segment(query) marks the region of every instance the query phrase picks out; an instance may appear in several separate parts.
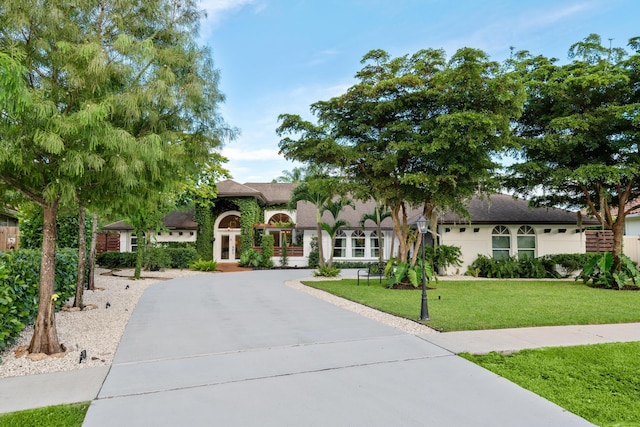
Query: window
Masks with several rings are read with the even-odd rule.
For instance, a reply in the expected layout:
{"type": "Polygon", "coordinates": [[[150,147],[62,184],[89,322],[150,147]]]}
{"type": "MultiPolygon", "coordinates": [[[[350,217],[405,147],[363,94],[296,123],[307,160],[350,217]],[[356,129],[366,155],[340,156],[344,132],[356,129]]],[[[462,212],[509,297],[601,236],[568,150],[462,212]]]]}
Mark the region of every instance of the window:
{"type": "Polygon", "coordinates": [[[131,238],[131,252],[135,252],[137,251],[138,243],[144,245],[144,232],[143,235],[140,239],[140,242],[138,242],[138,239],[136,235],[132,235],[131,238]]]}
{"type": "Polygon", "coordinates": [[[510,255],[510,233],[508,229],[504,226],[499,225],[495,227],[492,232],[492,244],[493,258],[498,259],[507,259],[510,255]]]}
{"type": "Polygon", "coordinates": [[[219,229],[239,229],[240,227],[240,217],[236,215],[229,215],[227,216],[221,220],[218,226],[219,229]]]}
{"type": "Polygon", "coordinates": [[[334,254],[333,252],[334,257],[345,257],[346,255],[346,235],[344,231],[340,230],[336,233],[335,241],[334,254]]]}
{"type": "MultiPolygon", "coordinates": [[[[379,257],[378,236],[376,231],[373,231],[370,236],[370,256],[373,257],[379,257]]],[[[382,236],[382,244],[384,248],[384,236],[382,236]]]]}
{"type": "Polygon", "coordinates": [[[282,213],[277,213],[272,216],[269,220],[269,224],[274,225],[282,225],[289,224],[293,222],[290,216],[286,214],[282,213]]]}
{"type": "Polygon", "coordinates": [[[352,257],[365,257],[365,245],[366,239],[365,234],[362,230],[357,230],[352,233],[351,238],[352,257]]]}
{"type": "Polygon", "coordinates": [[[517,237],[518,253],[518,257],[522,258],[526,257],[533,258],[535,257],[536,245],[536,236],[535,231],[532,227],[528,226],[523,226],[519,228],[517,237]]]}

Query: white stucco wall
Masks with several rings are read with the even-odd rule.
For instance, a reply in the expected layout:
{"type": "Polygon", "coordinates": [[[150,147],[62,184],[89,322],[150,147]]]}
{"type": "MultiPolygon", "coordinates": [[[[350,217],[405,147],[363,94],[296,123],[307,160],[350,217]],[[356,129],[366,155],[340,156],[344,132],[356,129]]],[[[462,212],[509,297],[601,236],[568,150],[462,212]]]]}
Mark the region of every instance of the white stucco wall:
{"type": "MultiPolygon", "coordinates": [[[[152,243],[175,242],[196,242],[196,232],[192,230],[172,230],[168,231],[164,231],[156,233],[152,236],[152,243]]],[[[120,252],[132,252],[131,239],[133,235],[133,231],[120,231],[120,252]]]]}
{"type": "MultiPolygon", "coordinates": [[[[461,248],[463,263],[462,267],[449,267],[447,274],[465,273],[468,267],[480,254],[491,257],[493,252],[492,243],[492,231],[496,225],[454,225],[448,226],[444,225],[439,227],[440,243],[444,245],[457,246],[461,248]]],[[[564,225],[530,225],[536,232],[536,257],[553,254],[572,253],[584,253],[586,249],[585,237],[584,233],[576,233],[576,227],[564,225]],[[561,232],[562,228],[566,231],[561,232]]],[[[518,253],[517,234],[520,227],[525,224],[509,225],[505,224],[510,233],[510,254],[515,257],[518,253]]]]}
{"type": "MultiPolygon", "coordinates": [[[[352,256],[352,250],[351,239],[352,233],[356,230],[350,229],[343,229],[346,235],[346,257],[333,257],[334,261],[347,262],[371,262],[376,261],[379,257],[371,257],[371,252],[370,237],[373,230],[365,230],[365,257],[356,257],[352,256]]],[[[304,248],[304,254],[307,258],[311,250],[311,239],[317,235],[316,230],[305,230],[303,242],[304,248]]],[[[383,247],[385,259],[388,259],[390,252],[393,231],[388,230],[383,232],[383,247]]],[[[325,259],[329,258],[331,251],[331,240],[327,233],[322,231],[323,241],[322,239],[323,252],[325,259]]]]}

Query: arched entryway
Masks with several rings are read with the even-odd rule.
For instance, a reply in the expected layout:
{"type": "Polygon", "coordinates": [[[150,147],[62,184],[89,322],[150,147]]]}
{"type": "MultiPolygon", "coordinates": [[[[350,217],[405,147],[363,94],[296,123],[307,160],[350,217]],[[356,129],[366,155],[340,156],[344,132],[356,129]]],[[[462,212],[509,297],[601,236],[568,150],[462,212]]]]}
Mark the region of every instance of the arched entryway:
{"type": "Polygon", "coordinates": [[[220,263],[237,263],[240,257],[241,236],[240,219],[240,212],[232,211],[220,215],[216,221],[215,226],[214,255],[214,259],[220,263]]]}

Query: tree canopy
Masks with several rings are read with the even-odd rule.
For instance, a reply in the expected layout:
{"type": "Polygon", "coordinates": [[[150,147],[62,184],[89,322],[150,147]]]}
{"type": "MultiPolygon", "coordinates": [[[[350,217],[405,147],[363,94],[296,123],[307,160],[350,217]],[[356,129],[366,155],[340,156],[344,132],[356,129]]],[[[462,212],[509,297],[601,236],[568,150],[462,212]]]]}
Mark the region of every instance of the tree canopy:
{"type": "Polygon", "coordinates": [[[533,57],[527,52],[518,52],[511,63],[526,85],[527,97],[522,117],[518,120],[516,130],[522,145],[519,161],[510,167],[506,182],[508,187],[529,198],[538,206],[568,206],[578,208],[586,207],[605,227],[614,230],[614,255],[617,260],[622,252],[622,238],[625,218],[628,213],[640,206],[640,157],[638,149],[640,138],[640,57],[636,38],[628,44],[636,53],[630,56],[623,49],[603,47],[599,35],[592,34],[582,41],[572,45],[569,51],[571,62],[560,66],[555,60],[540,56],[533,57]]]}
{"type": "Polygon", "coordinates": [[[442,50],[425,49],[411,55],[393,58],[383,50],[371,50],[362,60],[364,66],[356,75],[358,82],[340,96],[313,104],[311,109],[318,119],[317,125],[294,115],[283,114],[277,131],[281,137],[280,151],[287,159],[337,167],[356,193],[362,194],[361,189],[390,209],[400,245],[399,259],[406,262],[410,232],[407,215],[407,207],[422,207],[425,216],[431,217],[435,209],[449,209],[466,214],[464,202],[476,192],[495,188],[494,173],[499,167],[494,155],[510,145],[511,122],[518,117],[524,96],[521,86],[512,74],[506,73],[482,51],[464,47],[447,60],[442,50]]]}
{"type": "Polygon", "coordinates": [[[21,108],[3,108],[0,124],[0,180],[10,185],[44,209],[44,233],[40,288],[40,308],[30,351],[52,353],[60,351],[52,310],[46,310],[53,292],[55,225],[58,207],[62,202],[114,202],[129,198],[128,207],[152,192],[162,192],[178,179],[199,170],[210,158],[210,151],[230,134],[217,109],[223,97],[217,89],[218,73],[213,67],[210,52],[196,43],[200,14],[196,0],[147,0],[135,3],[110,0],[68,2],[64,1],[6,0],[0,6],[0,68],[8,56],[22,68],[19,82],[1,77],[3,86],[11,83],[25,105],[21,108]]]}

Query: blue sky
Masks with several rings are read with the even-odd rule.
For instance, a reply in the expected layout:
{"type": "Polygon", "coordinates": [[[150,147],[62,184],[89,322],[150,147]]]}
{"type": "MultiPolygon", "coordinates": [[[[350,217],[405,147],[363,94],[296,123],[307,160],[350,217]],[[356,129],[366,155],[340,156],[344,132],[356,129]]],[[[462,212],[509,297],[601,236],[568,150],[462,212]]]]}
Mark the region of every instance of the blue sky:
{"type": "Polygon", "coordinates": [[[411,54],[423,48],[443,48],[449,56],[459,48],[467,46],[484,50],[493,60],[501,61],[509,56],[510,46],[566,61],[568,47],[592,33],[600,34],[606,46],[611,38],[613,46],[624,47],[630,37],[640,36],[640,1],[636,0],[277,0],[200,0],[208,15],[201,28],[200,41],[212,48],[214,63],[221,73],[220,88],[227,97],[220,111],[228,124],[241,130],[235,141],[227,142],[222,152],[229,160],[226,167],[237,182],[268,182],[296,166],[278,155],[277,118],[280,113],[297,114],[312,121],[309,105],[342,94],[355,82],[353,75],[361,68],[360,59],[371,49],[384,49],[393,56],[411,54]]]}

